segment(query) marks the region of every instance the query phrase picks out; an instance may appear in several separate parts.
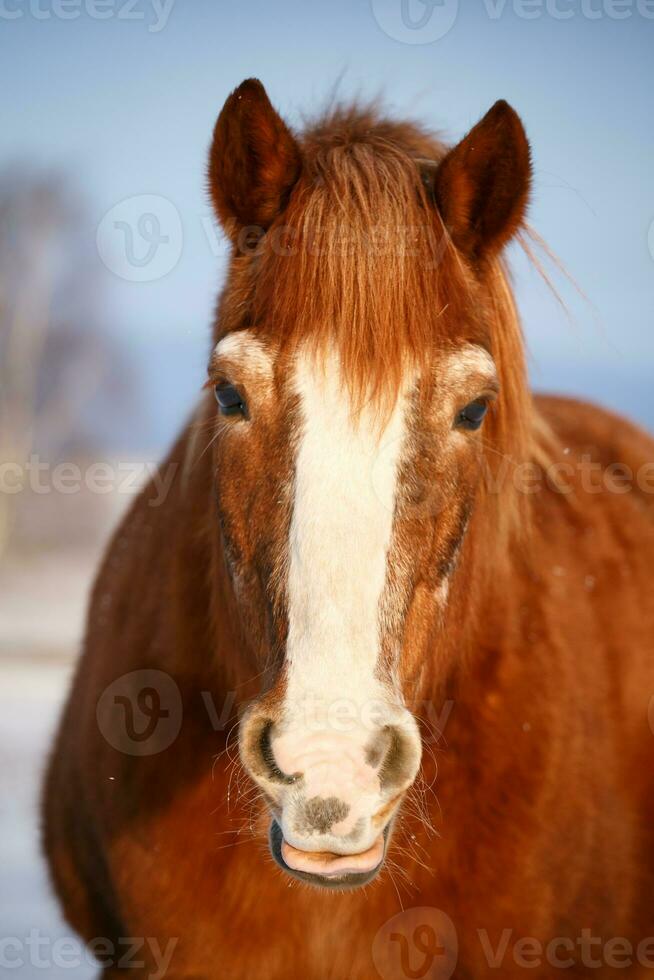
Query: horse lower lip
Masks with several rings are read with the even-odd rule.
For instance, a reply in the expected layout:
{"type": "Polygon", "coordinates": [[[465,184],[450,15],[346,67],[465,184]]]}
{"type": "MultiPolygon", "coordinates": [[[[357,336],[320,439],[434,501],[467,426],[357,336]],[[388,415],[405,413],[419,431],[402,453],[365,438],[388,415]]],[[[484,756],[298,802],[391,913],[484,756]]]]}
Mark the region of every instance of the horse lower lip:
{"type": "Polygon", "coordinates": [[[381,833],[371,847],[364,851],[354,854],[341,855],[332,853],[304,851],[294,847],[282,839],[281,854],[286,865],[293,870],[328,878],[339,877],[345,875],[368,874],[376,869],[380,864],[384,855],[384,837],[381,833]]]}

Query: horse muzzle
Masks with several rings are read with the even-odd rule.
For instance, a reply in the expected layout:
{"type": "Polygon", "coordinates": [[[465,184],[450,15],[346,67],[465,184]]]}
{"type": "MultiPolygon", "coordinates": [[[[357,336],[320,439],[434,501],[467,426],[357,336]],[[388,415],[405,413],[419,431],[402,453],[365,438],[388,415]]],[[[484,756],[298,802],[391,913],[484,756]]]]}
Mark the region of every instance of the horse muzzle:
{"type": "Polygon", "coordinates": [[[325,888],[346,888],[366,884],[374,878],[383,865],[392,825],[404,795],[417,775],[422,751],[416,721],[402,706],[388,706],[384,723],[371,730],[361,725],[343,733],[324,726],[300,726],[282,718],[276,720],[257,705],[242,719],[240,735],[241,762],[264,793],[273,817],[269,837],[271,852],[278,865],[293,877],[325,888]]]}

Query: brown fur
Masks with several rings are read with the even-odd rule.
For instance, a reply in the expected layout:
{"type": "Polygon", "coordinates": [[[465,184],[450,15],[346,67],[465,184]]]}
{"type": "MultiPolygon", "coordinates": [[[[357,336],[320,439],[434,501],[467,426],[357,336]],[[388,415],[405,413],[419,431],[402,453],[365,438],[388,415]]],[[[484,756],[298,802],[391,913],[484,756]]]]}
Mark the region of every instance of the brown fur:
{"type": "MultiPolygon", "coordinates": [[[[377,932],[404,907],[440,908],[453,921],[458,937],[457,978],[520,977],[526,971],[512,959],[513,942],[522,937],[578,939],[586,928],[606,941],[623,935],[635,945],[654,932],[654,782],[647,705],[654,688],[654,635],[650,559],[654,545],[654,498],[643,491],[589,493],[582,483],[583,454],[605,467],[621,461],[635,470],[654,458],[650,437],[596,407],[559,399],[531,399],[526,383],[519,324],[497,250],[518,229],[528,191],[528,152],[513,110],[497,106],[474,131],[484,154],[445,149],[419,129],[352,109],[333,112],[301,137],[292,136],[251,81],[243,94],[255,98],[256,132],[267,134],[247,156],[245,173],[256,192],[236,207],[232,190],[242,178],[221,168],[228,141],[242,139],[236,90],[217,125],[212,159],[213,197],[222,220],[263,226],[255,249],[242,252],[234,224],[235,254],[217,318],[216,338],[247,326],[276,351],[272,392],[252,391],[266,411],[248,434],[217,420],[210,394],[165,461],[178,469],[170,495],[154,508],[154,487],[146,488],[115,535],[94,588],[84,649],[53,753],[44,795],[45,845],[55,885],[71,924],[83,937],[153,936],[178,940],[168,977],[337,979],[406,976],[393,959],[398,942],[373,947],[377,932]],[[393,398],[406,361],[437,377],[446,352],[466,339],[483,343],[494,355],[502,388],[486,427],[454,455],[439,453],[439,393],[423,383],[393,547],[414,557],[408,570],[390,561],[407,606],[389,628],[388,640],[401,640],[403,689],[427,739],[422,776],[397,821],[387,869],[367,890],[331,895],[291,882],[270,860],[266,845],[267,810],[240,772],[229,737],[239,706],[272,688],[283,664],[285,619],[278,554],[287,533],[288,444],[295,406],[284,380],[293,352],[302,341],[335,348],[360,398],[393,398]],[[109,684],[126,673],[148,667],[173,676],[183,703],[183,724],[174,744],[157,754],[137,758],[113,749],[98,729],[95,705],[109,684]],[[422,221],[418,256],[369,254],[363,239],[379,221],[393,229],[422,221]],[[534,494],[518,493],[513,477],[520,466],[580,464],[564,494],[545,481],[534,494]],[[312,255],[305,238],[319,230],[331,247],[342,220],[352,238],[348,254],[312,255]],[[514,930],[501,970],[489,968],[478,931],[496,948],[505,929],[514,930]],[[217,731],[205,707],[208,691],[218,709],[236,691],[230,720],[217,731]],[[270,234],[284,226],[299,245],[295,255],[278,255],[270,234]],[[446,575],[451,583],[447,606],[435,610],[432,593],[446,575]],[[434,718],[448,702],[452,708],[442,739],[434,739],[434,718]],[[494,207],[470,188],[492,184],[494,207]],[[427,167],[422,163],[445,158],[445,171],[427,167]],[[496,182],[517,180],[513,197],[496,182]]],[[[568,976],[612,976],[615,970],[587,970],[578,957],[568,976]]],[[[547,979],[559,972],[545,965],[530,974],[547,979]]]]}

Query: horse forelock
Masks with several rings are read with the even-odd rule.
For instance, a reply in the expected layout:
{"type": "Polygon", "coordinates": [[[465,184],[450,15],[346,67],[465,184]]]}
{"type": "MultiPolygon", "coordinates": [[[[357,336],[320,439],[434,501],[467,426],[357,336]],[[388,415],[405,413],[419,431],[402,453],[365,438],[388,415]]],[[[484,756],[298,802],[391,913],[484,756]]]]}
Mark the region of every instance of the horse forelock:
{"type": "MultiPolygon", "coordinates": [[[[471,342],[487,347],[496,361],[502,395],[488,423],[485,439],[492,468],[502,462],[510,468],[533,458],[532,434],[533,410],[525,372],[522,331],[502,260],[493,257],[480,275],[475,274],[452,243],[424,179],[446,152],[443,143],[417,126],[389,121],[371,107],[335,109],[306,129],[302,139],[303,171],[285,209],[261,239],[252,256],[235,256],[222,325],[223,332],[246,325],[271,336],[288,352],[311,347],[318,354],[336,352],[355,408],[373,403],[387,419],[409,371],[419,376],[438,351],[471,342]]],[[[513,509],[523,517],[528,503],[524,498],[513,509]]],[[[514,524],[509,508],[503,503],[504,519],[514,524]]]]}

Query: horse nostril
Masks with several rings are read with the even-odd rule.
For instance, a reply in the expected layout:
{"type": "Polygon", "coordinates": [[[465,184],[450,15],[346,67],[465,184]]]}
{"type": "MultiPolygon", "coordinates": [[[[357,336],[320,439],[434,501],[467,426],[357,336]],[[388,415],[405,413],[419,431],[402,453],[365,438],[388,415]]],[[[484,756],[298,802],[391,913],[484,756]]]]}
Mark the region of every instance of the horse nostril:
{"type": "Polygon", "coordinates": [[[264,765],[265,775],[271,780],[289,785],[295,782],[300,778],[301,774],[297,773],[290,775],[285,774],[279,767],[276,762],[271,742],[271,734],[274,722],[268,718],[263,724],[259,735],[258,744],[259,755],[264,765]]]}
{"type": "Polygon", "coordinates": [[[368,751],[368,759],[371,765],[379,766],[379,778],[382,788],[390,787],[403,784],[412,779],[415,773],[415,751],[409,738],[398,728],[388,724],[382,730],[377,743],[368,751]]]}

